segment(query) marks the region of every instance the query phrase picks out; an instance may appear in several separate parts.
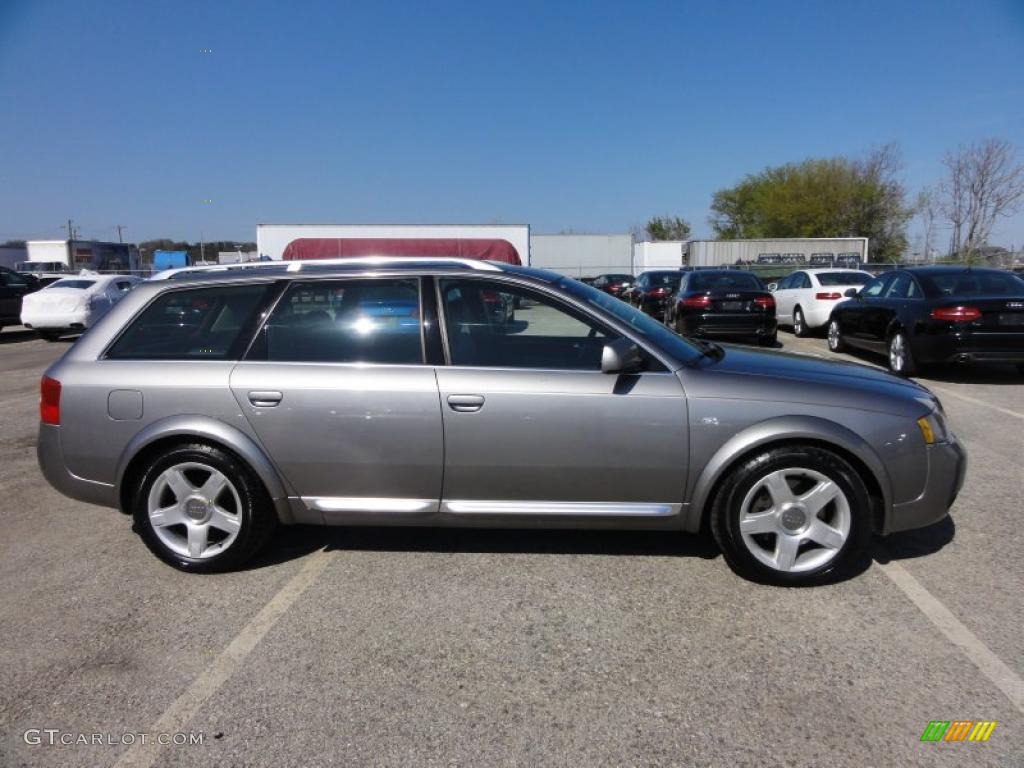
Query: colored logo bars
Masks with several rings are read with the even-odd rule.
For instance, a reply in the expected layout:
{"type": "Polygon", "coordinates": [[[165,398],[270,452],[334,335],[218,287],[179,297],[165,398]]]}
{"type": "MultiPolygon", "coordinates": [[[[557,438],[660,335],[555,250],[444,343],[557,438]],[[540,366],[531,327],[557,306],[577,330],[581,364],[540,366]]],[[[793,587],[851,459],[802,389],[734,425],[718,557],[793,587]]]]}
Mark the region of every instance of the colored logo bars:
{"type": "Polygon", "coordinates": [[[993,721],[930,721],[919,739],[923,742],[950,741],[987,741],[994,729],[997,723],[993,721]]]}

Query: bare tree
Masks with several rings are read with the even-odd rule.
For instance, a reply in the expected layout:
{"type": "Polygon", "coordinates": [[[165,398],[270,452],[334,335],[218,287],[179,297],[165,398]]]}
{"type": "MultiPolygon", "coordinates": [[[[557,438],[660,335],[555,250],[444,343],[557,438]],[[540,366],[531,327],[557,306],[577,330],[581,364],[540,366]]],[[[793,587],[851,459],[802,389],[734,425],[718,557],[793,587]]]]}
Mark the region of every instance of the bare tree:
{"type": "Polygon", "coordinates": [[[1000,139],[987,139],[947,154],[943,161],[949,173],[941,188],[943,214],[952,227],[950,252],[971,260],[980,246],[986,243],[997,221],[1017,213],[1024,204],[1024,165],[1018,161],[1015,148],[1007,141],[1000,139]]]}
{"type": "Polygon", "coordinates": [[[925,187],[918,194],[915,206],[917,214],[921,221],[923,244],[922,248],[924,261],[934,261],[936,230],[936,222],[940,215],[940,206],[939,189],[932,187],[925,187]]]}

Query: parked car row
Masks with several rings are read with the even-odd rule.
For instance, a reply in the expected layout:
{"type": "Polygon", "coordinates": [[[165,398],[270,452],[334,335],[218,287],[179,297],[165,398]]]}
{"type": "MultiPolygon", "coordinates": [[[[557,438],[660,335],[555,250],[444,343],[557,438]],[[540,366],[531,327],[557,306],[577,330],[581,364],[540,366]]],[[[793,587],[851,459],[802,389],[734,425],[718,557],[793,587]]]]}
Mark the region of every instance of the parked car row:
{"type": "Polygon", "coordinates": [[[837,268],[801,269],[766,287],[756,275],[741,270],[653,271],[639,274],[630,288],[619,292],[619,297],[686,337],[753,340],[766,347],[776,344],[776,326],[788,327],[800,338],[827,329],[828,346],[834,353],[853,348],[886,356],[891,371],[901,375],[913,375],[922,365],[957,363],[1011,363],[1024,373],[1024,277],[1005,270],[959,266],[933,266],[891,270],[877,277],[863,270],[837,268]]]}
{"type": "Polygon", "coordinates": [[[0,329],[7,325],[22,325],[36,332],[47,341],[54,341],[66,333],[79,333],[90,327],[120,300],[122,296],[142,281],[139,277],[128,275],[102,275],[84,271],[78,275],[70,275],[45,284],[33,275],[0,267],[0,329]]]}

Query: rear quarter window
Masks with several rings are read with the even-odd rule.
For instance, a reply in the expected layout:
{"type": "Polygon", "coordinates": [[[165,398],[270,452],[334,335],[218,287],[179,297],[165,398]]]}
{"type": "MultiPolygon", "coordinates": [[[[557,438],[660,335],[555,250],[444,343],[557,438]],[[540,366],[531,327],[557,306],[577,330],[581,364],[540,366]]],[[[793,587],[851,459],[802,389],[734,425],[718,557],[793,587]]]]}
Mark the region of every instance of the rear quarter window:
{"type": "Polygon", "coordinates": [[[272,286],[265,284],[240,286],[220,286],[167,292],[160,295],[132,320],[105,355],[110,359],[168,360],[234,359],[238,352],[235,348],[240,336],[272,286]]]}

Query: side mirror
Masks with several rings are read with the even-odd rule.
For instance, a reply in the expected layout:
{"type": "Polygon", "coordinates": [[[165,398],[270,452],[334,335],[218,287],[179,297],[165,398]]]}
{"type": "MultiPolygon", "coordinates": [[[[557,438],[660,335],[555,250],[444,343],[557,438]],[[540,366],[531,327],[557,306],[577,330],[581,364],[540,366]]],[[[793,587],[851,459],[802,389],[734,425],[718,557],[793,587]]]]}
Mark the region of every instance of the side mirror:
{"type": "Polygon", "coordinates": [[[603,373],[630,373],[637,372],[643,369],[644,363],[638,346],[627,338],[617,338],[605,344],[602,350],[601,369],[603,373]]]}
{"type": "Polygon", "coordinates": [[[774,282],[767,284],[767,290],[770,292],[775,292],[778,288],[778,284],[774,282]]]}
{"type": "Polygon", "coordinates": [[[844,296],[848,298],[858,298],[860,295],[860,291],[856,288],[849,288],[845,291],[844,296]]]}

